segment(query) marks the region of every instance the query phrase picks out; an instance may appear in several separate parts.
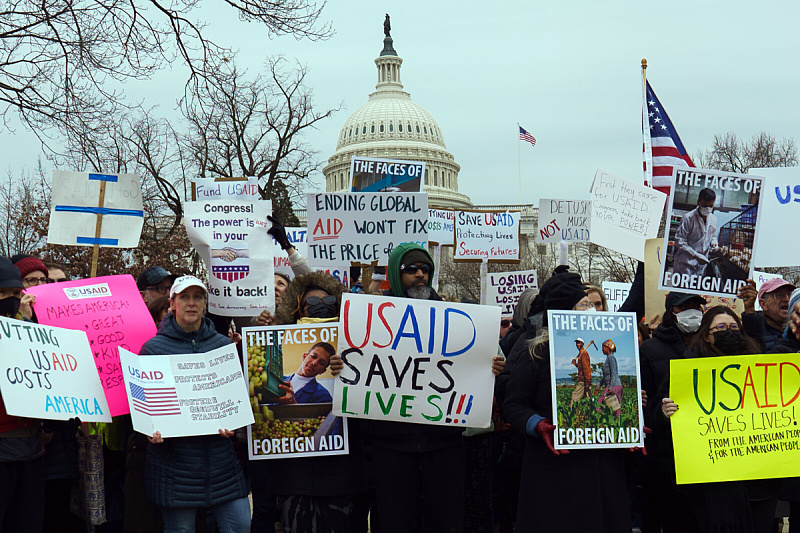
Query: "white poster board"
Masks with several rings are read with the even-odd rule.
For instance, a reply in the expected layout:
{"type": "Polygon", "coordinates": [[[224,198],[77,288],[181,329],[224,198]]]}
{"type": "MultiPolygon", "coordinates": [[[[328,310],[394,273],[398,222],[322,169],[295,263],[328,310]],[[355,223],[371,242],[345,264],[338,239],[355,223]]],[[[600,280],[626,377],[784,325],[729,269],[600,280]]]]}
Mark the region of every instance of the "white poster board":
{"type": "Polygon", "coordinates": [[[454,212],[451,210],[429,209],[428,220],[428,230],[429,244],[445,246],[453,246],[454,240],[454,212]]]}
{"type": "MultiPolygon", "coordinates": [[[[781,278],[781,274],[774,274],[758,271],[753,271],[753,279],[756,284],[756,290],[759,291],[763,283],[770,279],[781,278]]],[[[761,311],[762,309],[759,302],[756,298],[755,307],[756,311],[761,311]]]]}
{"type": "Polygon", "coordinates": [[[412,242],[426,248],[428,240],[427,226],[428,206],[426,193],[381,192],[377,193],[309,193],[307,199],[308,259],[311,267],[337,267],[343,264],[371,264],[386,265],[392,249],[399,244],[412,242]]]}
{"type": "Polygon", "coordinates": [[[350,175],[350,192],[421,192],[425,174],[425,162],[353,156],[351,160],[350,175]]]}
{"type": "Polygon", "coordinates": [[[85,332],[71,330],[0,317],[0,344],[3,354],[0,358],[0,390],[6,411],[10,415],[38,419],[65,420],[76,418],[86,422],[111,422],[110,410],[97,371],[94,358],[85,332]]]}
{"type": "Polygon", "coordinates": [[[149,356],[139,356],[120,348],[120,357],[124,370],[125,383],[134,430],[149,436],[158,430],[163,438],[212,434],[217,434],[220,429],[233,430],[252,423],[254,419],[249,404],[247,384],[242,371],[235,345],[231,344],[203,353],[149,356]]]}
{"type": "Polygon", "coordinates": [[[588,242],[592,233],[591,222],[591,200],[540,199],[539,206],[538,226],[540,241],[546,243],[557,243],[562,241],[571,242],[588,242]]]}
{"type": "MultiPolygon", "coordinates": [[[[308,233],[306,228],[294,227],[285,227],[288,240],[298,253],[304,257],[307,257],[308,253],[307,239],[308,233]]],[[[287,275],[290,279],[294,279],[295,275],[291,267],[288,255],[273,238],[272,241],[274,246],[273,250],[274,256],[275,273],[281,273],[287,275]]],[[[323,271],[332,275],[346,287],[350,287],[350,280],[349,265],[342,265],[324,268],[318,268],[314,270],[323,271]]]]}
{"type": "Polygon", "coordinates": [[[108,174],[61,171],[54,171],[52,178],[51,205],[47,240],[48,244],[74,245],[115,247],[120,248],[136,248],[138,244],[143,225],[143,209],[141,188],[139,176],[134,174],[108,174]],[[97,215],[102,215],[102,225],[99,238],[96,237],[97,215]],[[99,202],[101,186],[104,182],[105,186],[102,207],[99,202]]]}
{"type": "Polygon", "coordinates": [[[333,414],[354,417],[464,427],[486,427],[490,425],[494,378],[491,369],[493,357],[497,354],[500,323],[500,309],[495,306],[486,306],[346,293],[343,297],[338,346],[345,367],[335,381],[333,414]]]}
{"type": "Polygon", "coordinates": [[[758,214],[759,224],[757,244],[753,253],[753,263],[755,267],[779,267],[800,265],[800,259],[795,246],[787,246],[785,237],[790,225],[800,219],[800,167],[789,167],[787,168],[750,168],[749,175],[764,176],[764,186],[761,205],[758,214]]]}
{"type": "Polygon", "coordinates": [[[517,263],[520,259],[519,239],[520,231],[520,219],[521,213],[517,211],[478,211],[458,210],[454,212],[455,218],[455,240],[454,261],[473,261],[504,262],[517,263]]]}
{"type": "Polygon", "coordinates": [[[246,202],[231,200],[188,202],[184,203],[184,223],[190,240],[204,261],[209,271],[209,294],[208,311],[221,316],[258,316],[264,309],[274,314],[274,264],[272,238],[267,232],[271,225],[267,218],[271,213],[271,201],[265,200],[246,202]]]}
{"type": "Polygon", "coordinates": [[[590,190],[592,205],[592,235],[591,242],[642,261],[644,257],[644,247],[646,239],[656,237],[667,196],[662,192],[598,168],[590,190]]]}
{"type": "Polygon", "coordinates": [[[224,178],[199,178],[192,180],[192,201],[199,201],[230,200],[254,201],[262,200],[258,188],[258,178],[254,177],[236,177],[234,178],[226,177],[224,178]]]}
{"type": "Polygon", "coordinates": [[[602,284],[602,288],[606,297],[609,312],[610,311],[615,313],[627,298],[632,285],[631,283],[604,281],[602,284]]]}
{"type": "Polygon", "coordinates": [[[501,307],[501,315],[505,317],[509,317],[513,315],[517,303],[521,294],[529,288],[538,289],[537,271],[535,269],[522,271],[488,273],[486,287],[486,296],[484,300],[487,305],[495,305],[501,307]]]}

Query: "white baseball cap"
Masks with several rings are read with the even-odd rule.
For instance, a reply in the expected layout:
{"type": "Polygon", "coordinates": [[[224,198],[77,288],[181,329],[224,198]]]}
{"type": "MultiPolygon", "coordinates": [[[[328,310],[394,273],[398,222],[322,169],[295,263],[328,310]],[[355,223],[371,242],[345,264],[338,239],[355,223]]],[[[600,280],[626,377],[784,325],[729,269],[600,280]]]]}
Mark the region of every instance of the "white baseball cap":
{"type": "Polygon", "coordinates": [[[578,337],[579,338],[576,338],[574,342],[578,342],[583,343],[585,344],[584,340],[582,338],[578,337]]]}
{"type": "Polygon", "coordinates": [[[208,294],[207,288],[203,282],[194,276],[190,275],[187,275],[176,278],[170,290],[170,299],[173,299],[175,294],[179,294],[189,287],[196,286],[202,288],[205,294],[208,294]]]}

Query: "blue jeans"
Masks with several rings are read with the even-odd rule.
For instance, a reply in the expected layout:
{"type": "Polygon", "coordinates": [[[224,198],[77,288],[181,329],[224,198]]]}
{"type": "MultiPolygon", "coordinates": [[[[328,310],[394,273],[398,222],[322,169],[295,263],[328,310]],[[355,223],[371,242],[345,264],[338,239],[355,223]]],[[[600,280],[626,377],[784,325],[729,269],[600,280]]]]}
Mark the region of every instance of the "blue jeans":
{"type": "MultiPolygon", "coordinates": [[[[236,499],[208,508],[222,533],[247,533],[250,527],[251,519],[250,503],[247,497],[236,499]]],[[[169,508],[161,507],[164,527],[164,533],[195,533],[195,519],[197,508],[169,508]]]]}

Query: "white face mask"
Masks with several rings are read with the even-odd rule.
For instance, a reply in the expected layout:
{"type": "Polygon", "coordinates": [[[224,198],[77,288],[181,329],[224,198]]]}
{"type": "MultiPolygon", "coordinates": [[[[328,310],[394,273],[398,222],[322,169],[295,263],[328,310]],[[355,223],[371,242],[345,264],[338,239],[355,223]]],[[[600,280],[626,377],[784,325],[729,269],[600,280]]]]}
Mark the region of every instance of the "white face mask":
{"type": "Polygon", "coordinates": [[[592,305],[585,310],[585,312],[596,312],[596,308],[592,305]]]}
{"type": "Polygon", "coordinates": [[[703,315],[702,311],[694,309],[689,309],[676,314],[675,313],[676,323],[679,330],[684,333],[695,333],[699,328],[703,315]]]}
{"type": "Polygon", "coordinates": [[[699,213],[704,216],[708,216],[712,214],[713,212],[713,207],[700,207],[699,209],[699,213]]]}

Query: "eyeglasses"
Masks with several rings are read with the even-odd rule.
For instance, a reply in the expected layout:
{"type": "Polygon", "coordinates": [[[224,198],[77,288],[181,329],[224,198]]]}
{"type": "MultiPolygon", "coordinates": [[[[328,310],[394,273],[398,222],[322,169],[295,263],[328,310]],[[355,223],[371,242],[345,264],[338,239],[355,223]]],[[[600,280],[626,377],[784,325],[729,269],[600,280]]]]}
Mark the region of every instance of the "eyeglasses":
{"type": "Polygon", "coordinates": [[[65,277],[63,278],[48,278],[47,283],[54,283],[70,281],[65,277]]]}
{"type": "Polygon", "coordinates": [[[413,275],[420,271],[424,274],[429,274],[431,271],[431,266],[425,263],[420,264],[412,265],[401,265],[400,269],[402,273],[406,274],[413,275]]]}
{"type": "Polygon", "coordinates": [[[48,278],[44,277],[28,277],[22,279],[23,283],[29,286],[33,286],[41,284],[45,284],[48,283],[48,278]]]}
{"type": "Polygon", "coordinates": [[[501,327],[506,328],[510,327],[512,322],[511,321],[511,320],[506,319],[502,319],[500,325],[501,323],[501,327]]]}
{"type": "Polygon", "coordinates": [[[575,305],[575,309],[578,310],[584,311],[590,308],[593,305],[589,302],[582,302],[584,303],[579,303],[575,305]]]}
{"type": "Polygon", "coordinates": [[[720,331],[720,332],[728,330],[737,331],[740,329],[737,323],[730,324],[722,323],[710,328],[713,330],[720,331]]]}
{"type": "Polygon", "coordinates": [[[788,299],[791,297],[791,292],[793,291],[782,291],[780,292],[776,292],[768,293],[768,297],[779,300],[781,300],[785,298],[788,299]]]}
{"type": "Polygon", "coordinates": [[[336,297],[333,295],[327,295],[323,297],[313,296],[307,296],[304,301],[309,305],[316,305],[322,302],[328,305],[334,305],[336,302],[336,297]]]}
{"type": "Polygon", "coordinates": [[[161,286],[147,286],[145,290],[157,292],[160,295],[165,295],[170,289],[170,287],[163,286],[159,285],[161,286]]]}

